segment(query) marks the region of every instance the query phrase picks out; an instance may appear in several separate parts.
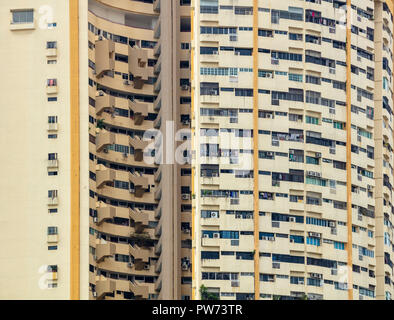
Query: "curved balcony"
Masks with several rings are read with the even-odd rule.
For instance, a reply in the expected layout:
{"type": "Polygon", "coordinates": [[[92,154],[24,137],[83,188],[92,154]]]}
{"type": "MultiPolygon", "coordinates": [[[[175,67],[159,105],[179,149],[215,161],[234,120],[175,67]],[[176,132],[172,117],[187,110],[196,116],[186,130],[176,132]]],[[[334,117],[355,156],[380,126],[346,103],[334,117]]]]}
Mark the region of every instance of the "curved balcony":
{"type": "Polygon", "coordinates": [[[133,185],[134,183],[134,193],[135,197],[142,197],[147,189],[148,189],[148,178],[136,172],[137,173],[129,173],[129,180],[133,185]]]}
{"type": "Polygon", "coordinates": [[[116,179],[116,171],[111,169],[109,169],[105,170],[97,171],[96,176],[96,187],[99,188],[103,187],[106,183],[111,182],[116,179]]]}
{"type": "Polygon", "coordinates": [[[115,143],[115,134],[111,132],[103,130],[101,130],[96,136],[96,151],[98,152],[102,151],[106,147],[115,143]]]}
{"type": "Polygon", "coordinates": [[[128,50],[129,50],[128,54],[129,58],[129,73],[133,74],[134,89],[141,89],[143,86],[145,81],[147,81],[149,76],[147,67],[148,63],[148,51],[144,49],[129,46],[128,50]]]}
{"type": "Polygon", "coordinates": [[[151,249],[149,248],[143,248],[136,245],[130,245],[129,248],[129,254],[134,258],[134,262],[136,266],[137,271],[138,269],[137,265],[139,264],[143,266],[142,267],[141,269],[143,268],[144,264],[149,263],[149,260],[153,253],[151,249]]]}
{"type": "Polygon", "coordinates": [[[112,113],[114,111],[115,103],[115,97],[99,92],[97,96],[96,97],[96,101],[95,105],[96,109],[96,113],[97,115],[101,115],[103,111],[108,111],[112,113]]]}
{"type": "Polygon", "coordinates": [[[146,299],[148,299],[149,295],[149,287],[145,285],[137,283],[138,282],[131,282],[130,285],[130,291],[134,294],[135,298],[146,299]]]}
{"type": "Polygon", "coordinates": [[[136,232],[142,232],[146,226],[147,227],[149,225],[150,217],[150,215],[148,211],[141,210],[137,208],[134,209],[132,209],[131,208],[129,217],[134,221],[135,225],[134,229],[135,229],[136,232]]]}
{"type": "Polygon", "coordinates": [[[114,71],[115,67],[115,43],[111,40],[103,39],[95,41],[95,61],[96,73],[96,77],[102,77],[104,73],[110,71],[114,71]]]}
{"type": "Polygon", "coordinates": [[[134,102],[129,100],[129,108],[134,114],[134,124],[137,125],[141,125],[144,120],[144,119],[148,114],[148,106],[149,105],[140,103],[134,102]]]}
{"type": "Polygon", "coordinates": [[[96,282],[96,287],[97,299],[101,299],[105,294],[112,293],[116,290],[116,283],[114,280],[104,279],[106,280],[101,280],[96,282]]]}
{"type": "Polygon", "coordinates": [[[97,208],[97,212],[98,218],[97,223],[100,224],[105,221],[107,220],[111,220],[114,218],[124,218],[126,219],[130,217],[130,210],[129,208],[121,207],[108,206],[105,206],[97,208]]]}
{"type": "Polygon", "coordinates": [[[149,143],[149,141],[145,141],[140,138],[137,136],[133,138],[130,137],[129,140],[129,145],[134,148],[134,157],[135,161],[141,162],[143,160],[144,150],[148,145],[149,143]]]}
{"type": "Polygon", "coordinates": [[[115,255],[116,247],[114,243],[108,243],[106,244],[98,244],[96,247],[96,262],[100,263],[99,262],[108,257],[114,256],[115,255]]]}

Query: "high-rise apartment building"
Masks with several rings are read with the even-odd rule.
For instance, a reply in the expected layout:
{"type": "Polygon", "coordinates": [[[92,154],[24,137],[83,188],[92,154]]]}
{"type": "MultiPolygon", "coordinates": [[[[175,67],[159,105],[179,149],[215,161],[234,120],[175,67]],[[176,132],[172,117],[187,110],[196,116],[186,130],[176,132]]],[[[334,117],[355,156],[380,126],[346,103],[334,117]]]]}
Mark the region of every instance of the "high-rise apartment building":
{"type": "Polygon", "coordinates": [[[4,57],[1,102],[5,114],[0,119],[0,134],[5,151],[0,161],[3,172],[0,181],[0,299],[207,299],[370,299],[392,299],[394,294],[393,209],[393,2],[386,0],[56,0],[2,0],[0,6],[0,56],[4,57]]]}
{"type": "Polygon", "coordinates": [[[193,193],[195,197],[193,241],[194,297],[201,298],[201,285],[213,296],[222,299],[393,299],[393,149],[392,94],[393,6],[391,1],[279,0],[240,1],[202,0],[195,2],[193,17],[192,48],[193,69],[192,110],[193,145],[196,155],[193,164],[193,193]]]}
{"type": "Polygon", "coordinates": [[[3,93],[1,104],[9,108],[0,123],[3,144],[11,153],[1,161],[4,172],[0,184],[2,213],[0,298],[20,299],[187,299],[191,297],[191,166],[175,163],[170,152],[155,153],[155,147],[160,143],[156,131],[162,131],[162,144],[170,144],[178,132],[179,146],[191,137],[185,130],[190,127],[190,1],[129,0],[11,1],[1,2],[1,53],[6,61],[4,73],[10,75],[2,81],[3,93]],[[144,139],[155,135],[155,140],[144,139]]]}

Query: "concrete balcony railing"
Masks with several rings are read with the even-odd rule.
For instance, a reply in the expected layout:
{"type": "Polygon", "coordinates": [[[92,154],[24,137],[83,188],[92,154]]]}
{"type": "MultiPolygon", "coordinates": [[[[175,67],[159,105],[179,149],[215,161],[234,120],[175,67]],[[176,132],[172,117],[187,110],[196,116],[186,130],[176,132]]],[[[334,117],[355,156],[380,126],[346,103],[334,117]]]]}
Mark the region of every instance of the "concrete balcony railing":
{"type": "Polygon", "coordinates": [[[96,77],[102,77],[104,72],[110,71],[114,71],[115,67],[115,45],[113,41],[104,39],[103,40],[99,40],[95,42],[95,61],[96,73],[96,77]]]}
{"type": "Polygon", "coordinates": [[[113,112],[115,107],[115,97],[110,95],[104,94],[101,92],[100,91],[96,97],[96,101],[95,106],[96,110],[96,114],[99,115],[104,111],[108,111],[113,112]]]}
{"type": "Polygon", "coordinates": [[[160,255],[162,251],[162,239],[161,237],[155,246],[154,251],[156,255],[160,255]]]}
{"type": "Polygon", "coordinates": [[[161,218],[158,224],[155,229],[155,233],[154,233],[156,237],[160,237],[162,233],[162,220],[161,218]]]}
{"type": "Polygon", "coordinates": [[[46,51],[46,56],[49,57],[56,57],[57,55],[57,48],[47,48],[46,51]]]}
{"type": "Polygon", "coordinates": [[[54,206],[59,204],[59,202],[58,197],[48,197],[48,206],[54,206]]]}
{"type": "Polygon", "coordinates": [[[58,123],[48,123],[48,126],[47,131],[58,131],[58,123]]]}
{"type": "Polygon", "coordinates": [[[160,292],[162,287],[162,282],[163,274],[160,274],[157,280],[156,279],[155,287],[154,287],[156,292],[160,292]]]}
{"type": "Polygon", "coordinates": [[[163,259],[161,254],[155,265],[155,271],[156,273],[160,273],[162,268],[162,261],[163,259]]]}
{"type": "Polygon", "coordinates": [[[50,85],[52,86],[47,86],[46,89],[47,94],[57,94],[58,92],[58,86],[56,85],[50,85]]]}
{"type": "Polygon", "coordinates": [[[159,167],[155,173],[154,176],[154,181],[156,182],[160,182],[162,177],[162,166],[159,166],[159,167]]]}
{"type": "Polygon", "coordinates": [[[141,125],[143,122],[145,117],[148,116],[148,106],[149,105],[140,103],[133,101],[129,101],[129,109],[134,112],[133,113],[134,124],[137,125],[141,125]]]}
{"type": "Polygon", "coordinates": [[[98,244],[96,247],[96,261],[99,262],[106,258],[106,257],[110,257],[115,255],[116,247],[117,246],[113,243],[108,243],[104,244],[98,244]]]}
{"type": "Polygon", "coordinates": [[[154,194],[154,199],[159,201],[161,199],[162,195],[162,186],[161,182],[158,186],[157,184],[156,190],[154,194]]]}
{"type": "Polygon", "coordinates": [[[106,294],[113,293],[116,289],[116,283],[114,280],[104,279],[106,280],[101,280],[96,282],[96,289],[97,299],[103,298],[102,297],[106,294]]]}
{"type": "Polygon", "coordinates": [[[154,67],[154,73],[156,74],[160,74],[161,70],[162,60],[162,56],[160,56],[156,63],[154,67]]]}
{"type": "Polygon", "coordinates": [[[153,104],[153,109],[158,112],[160,111],[161,107],[161,93],[160,93],[155,100],[153,104]]]}
{"type": "Polygon", "coordinates": [[[161,20],[159,16],[159,19],[157,21],[153,31],[154,37],[155,39],[159,39],[161,35],[161,20]]]}
{"type": "Polygon", "coordinates": [[[159,129],[161,126],[162,120],[162,116],[160,111],[159,114],[158,113],[157,117],[153,123],[154,128],[159,129]]]}
{"type": "Polygon", "coordinates": [[[137,89],[141,89],[143,86],[145,81],[147,81],[149,77],[148,66],[148,51],[144,49],[129,46],[129,73],[133,74],[134,88],[137,89]]]}
{"type": "Polygon", "coordinates": [[[138,263],[138,261],[145,263],[149,263],[149,259],[152,254],[152,249],[142,248],[136,245],[130,245],[129,247],[129,251],[130,255],[134,257],[135,264],[136,263],[138,263]]]}
{"type": "Polygon", "coordinates": [[[51,159],[53,160],[48,160],[47,163],[47,168],[50,169],[54,169],[59,167],[59,161],[56,159],[51,159]]]}
{"type": "Polygon", "coordinates": [[[149,215],[147,211],[143,211],[137,208],[130,210],[130,219],[132,219],[133,220],[135,224],[135,228],[136,232],[142,232],[146,226],[147,227],[149,224],[149,215]]]}
{"type": "Polygon", "coordinates": [[[154,91],[157,93],[161,91],[161,75],[160,73],[155,83],[154,84],[154,91]]]}
{"type": "Polygon", "coordinates": [[[140,137],[137,136],[133,138],[130,137],[129,140],[129,144],[134,150],[134,159],[139,162],[143,160],[144,150],[148,145],[151,142],[142,140],[140,137]]]}
{"type": "Polygon", "coordinates": [[[106,220],[110,220],[114,218],[116,214],[116,207],[110,206],[106,206],[108,207],[101,207],[97,208],[97,223],[100,224],[104,221],[106,220]]]}
{"type": "Polygon", "coordinates": [[[156,56],[160,56],[161,52],[161,42],[159,38],[156,44],[153,49],[153,54],[156,56]]]}
{"type": "Polygon", "coordinates": [[[106,170],[97,171],[96,174],[96,187],[99,188],[104,187],[102,186],[108,182],[112,182],[116,177],[116,171],[111,169],[108,169],[106,170]]]}
{"type": "Polygon", "coordinates": [[[153,10],[156,12],[160,12],[161,0],[154,0],[153,5],[153,10]]]}
{"type": "Polygon", "coordinates": [[[154,215],[156,219],[160,219],[162,212],[162,202],[160,201],[154,212],[154,215]]]}
{"type": "Polygon", "coordinates": [[[47,242],[50,243],[57,243],[59,240],[59,235],[57,234],[51,234],[47,236],[47,242]]]}
{"type": "Polygon", "coordinates": [[[150,298],[149,297],[149,290],[148,286],[143,285],[136,282],[131,282],[130,285],[130,291],[134,294],[135,298],[146,299],[150,298]]]}
{"type": "Polygon", "coordinates": [[[97,152],[99,152],[103,150],[106,146],[111,145],[115,143],[115,135],[114,133],[103,130],[101,130],[101,132],[96,135],[96,148],[97,152]]]}

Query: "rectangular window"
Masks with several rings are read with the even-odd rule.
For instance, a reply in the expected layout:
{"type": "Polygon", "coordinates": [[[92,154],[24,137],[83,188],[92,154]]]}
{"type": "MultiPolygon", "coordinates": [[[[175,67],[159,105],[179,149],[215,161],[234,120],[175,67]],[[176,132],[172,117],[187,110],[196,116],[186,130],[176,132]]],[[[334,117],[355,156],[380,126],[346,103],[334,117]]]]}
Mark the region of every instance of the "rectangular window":
{"type": "Polygon", "coordinates": [[[33,9],[28,9],[30,10],[13,10],[12,13],[12,23],[15,24],[33,23],[34,19],[33,9]]]}
{"type": "Polygon", "coordinates": [[[51,226],[52,227],[48,227],[48,235],[57,235],[58,233],[58,229],[57,227],[51,226]]]}
{"type": "Polygon", "coordinates": [[[57,47],[57,41],[48,41],[47,44],[47,49],[56,49],[57,47]]]}

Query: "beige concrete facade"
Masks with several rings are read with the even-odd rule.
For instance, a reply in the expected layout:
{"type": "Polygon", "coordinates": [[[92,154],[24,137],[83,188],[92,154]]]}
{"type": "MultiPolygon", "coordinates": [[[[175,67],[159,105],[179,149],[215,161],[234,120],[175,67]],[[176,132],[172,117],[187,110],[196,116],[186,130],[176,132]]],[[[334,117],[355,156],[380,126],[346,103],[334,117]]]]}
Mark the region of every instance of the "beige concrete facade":
{"type": "Polygon", "coordinates": [[[14,179],[9,179],[5,171],[1,180],[3,221],[1,258],[0,298],[6,299],[191,299],[191,243],[190,236],[191,206],[190,187],[190,166],[184,165],[146,163],[149,143],[142,138],[149,128],[163,131],[166,143],[171,144],[176,130],[190,127],[190,96],[189,85],[190,5],[169,1],[111,1],[107,0],[35,1],[33,6],[28,0],[2,2],[2,38],[15,53],[1,49],[8,62],[5,70],[11,77],[1,82],[5,91],[1,103],[11,108],[1,123],[3,145],[11,148],[12,156],[3,159],[2,164],[6,171],[15,173],[14,179]],[[16,123],[24,123],[17,131],[16,123]]]}
{"type": "Polygon", "coordinates": [[[195,1],[193,48],[193,128],[195,135],[193,146],[196,156],[193,165],[194,268],[193,290],[197,299],[201,298],[199,289],[203,285],[220,299],[317,299],[393,299],[392,187],[392,49],[392,4],[380,1],[347,1],[349,17],[339,3],[324,1],[270,1],[254,0],[220,1],[195,1]]]}

